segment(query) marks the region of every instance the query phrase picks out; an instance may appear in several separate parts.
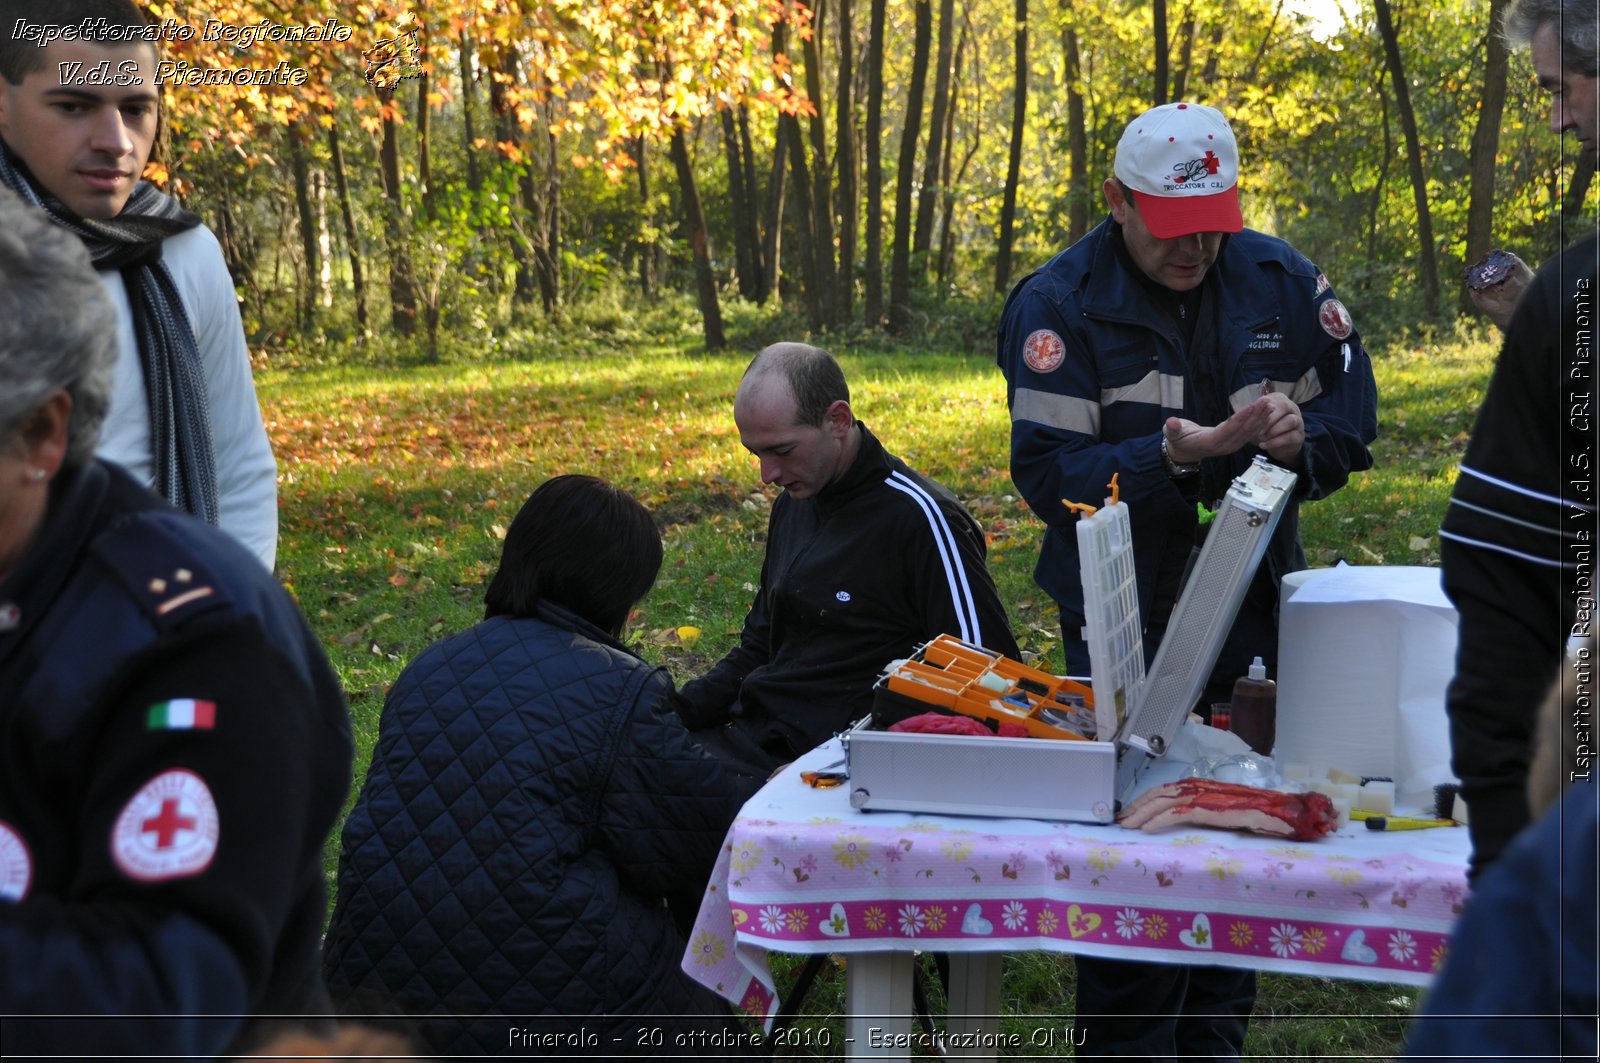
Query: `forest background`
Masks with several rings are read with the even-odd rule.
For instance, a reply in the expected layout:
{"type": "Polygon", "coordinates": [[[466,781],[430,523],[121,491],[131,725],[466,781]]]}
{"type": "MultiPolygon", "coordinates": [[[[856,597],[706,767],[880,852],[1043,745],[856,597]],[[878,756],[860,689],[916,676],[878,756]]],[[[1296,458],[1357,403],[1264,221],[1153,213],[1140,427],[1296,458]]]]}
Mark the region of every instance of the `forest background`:
{"type": "MultiPolygon", "coordinates": [[[[606,0],[157,0],[144,6],[197,32],[162,44],[178,78],[165,85],[161,151],[149,170],[216,230],[238,290],[267,424],[279,460],[282,538],[278,572],[321,634],[349,695],[364,770],[387,685],[427,642],[474,622],[509,519],[532,486],[556,472],[598,472],[624,485],[652,506],[667,538],[667,566],[626,633],[635,648],[688,679],[734,641],[758,573],[769,500],[731,425],[730,402],[742,365],[766,341],[807,338],[841,355],[861,414],[910,462],[953,487],[985,527],[993,568],[1026,658],[1048,666],[1059,637],[1054,611],[1030,580],[1040,527],[1008,482],[1004,388],[993,363],[993,332],[1006,289],[1103,217],[1099,190],[1125,122],[1150,104],[1187,98],[1222,108],[1240,140],[1246,223],[1290,240],[1330,276],[1372,351],[1383,405],[1376,468],[1302,517],[1312,563],[1437,564],[1437,527],[1498,342],[1493,329],[1467,311],[1460,269],[1494,245],[1537,263],[1594,220],[1593,162],[1548,131],[1548,97],[1496,34],[1502,0],[1204,0],[606,0]],[[209,70],[276,70],[280,85],[198,85],[180,79],[209,70]],[[308,25],[333,29],[333,40],[284,40],[308,25]]],[[[1417,993],[1400,988],[1268,976],[1249,1049],[1272,1058],[1393,1055],[1417,993]]],[[[1013,1015],[1071,1014],[1071,961],[1041,954],[1007,963],[1005,998],[1013,1015]]],[[[821,1022],[841,1006],[836,977],[807,1008],[821,1022]]]]}

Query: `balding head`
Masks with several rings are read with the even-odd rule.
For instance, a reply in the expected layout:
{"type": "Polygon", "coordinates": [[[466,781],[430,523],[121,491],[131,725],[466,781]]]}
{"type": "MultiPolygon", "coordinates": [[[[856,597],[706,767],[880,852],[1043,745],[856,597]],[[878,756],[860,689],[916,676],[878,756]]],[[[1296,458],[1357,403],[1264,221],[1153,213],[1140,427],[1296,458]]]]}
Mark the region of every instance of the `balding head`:
{"type": "Polygon", "coordinates": [[[814,427],[821,425],[833,403],[840,401],[849,402],[849,390],[842,371],[835,359],[825,350],[804,343],[782,342],[768,346],[755,357],[745,371],[736,400],[736,410],[741,399],[758,391],[766,391],[769,385],[781,381],[795,403],[795,423],[814,427]]]}
{"type": "Polygon", "coordinates": [[[848,403],[848,391],[841,368],[827,351],[801,343],[777,343],[761,351],[747,368],[735,398],[734,413],[743,445],[760,460],[762,482],[777,484],[795,498],[814,497],[848,470],[859,448],[860,433],[848,403]]]}

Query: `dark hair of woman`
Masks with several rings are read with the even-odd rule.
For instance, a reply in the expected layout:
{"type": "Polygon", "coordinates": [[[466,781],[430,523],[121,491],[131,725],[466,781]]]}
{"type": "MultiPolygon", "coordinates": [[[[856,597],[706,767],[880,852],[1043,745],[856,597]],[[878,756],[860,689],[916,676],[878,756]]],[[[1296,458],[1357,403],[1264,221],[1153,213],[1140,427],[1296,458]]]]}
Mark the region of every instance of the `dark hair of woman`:
{"type": "Polygon", "coordinates": [[[562,605],[608,633],[619,636],[632,608],[652,587],[664,556],[661,537],[650,511],[626,492],[592,475],[561,475],[542,483],[521,507],[507,533],[499,567],[486,592],[486,618],[503,615],[529,617],[540,600],[562,605]]]}

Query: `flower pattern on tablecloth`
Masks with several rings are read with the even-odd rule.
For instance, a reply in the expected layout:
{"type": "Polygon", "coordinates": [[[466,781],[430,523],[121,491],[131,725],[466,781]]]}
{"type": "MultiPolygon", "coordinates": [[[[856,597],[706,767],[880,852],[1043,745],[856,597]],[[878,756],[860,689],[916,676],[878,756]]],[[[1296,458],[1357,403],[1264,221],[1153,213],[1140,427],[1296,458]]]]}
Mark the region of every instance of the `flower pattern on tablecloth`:
{"type": "Polygon", "coordinates": [[[1302,934],[1304,951],[1307,955],[1314,956],[1323,950],[1327,943],[1327,937],[1323,930],[1317,927],[1307,927],[1302,934]]]}
{"type": "Polygon", "coordinates": [[[834,860],[850,871],[866,863],[870,847],[861,835],[839,835],[839,841],[832,846],[834,853],[834,860]]]}
{"type": "Polygon", "coordinates": [[[1448,944],[1438,944],[1432,949],[1430,955],[1430,971],[1437,972],[1441,970],[1448,958],[1450,949],[1448,944]]]}
{"type": "Polygon", "coordinates": [[[1269,945],[1273,953],[1284,958],[1289,958],[1301,950],[1304,943],[1304,935],[1294,926],[1287,923],[1279,923],[1269,932],[1269,945]]]}
{"type": "Polygon", "coordinates": [[[769,933],[775,934],[781,932],[784,928],[784,913],[782,908],[774,905],[765,907],[759,912],[759,917],[762,928],[769,933]]]}
{"type": "Polygon", "coordinates": [[[1036,928],[1038,933],[1046,935],[1055,933],[1059,926],[1059,916],[1048,906],[1039,911],[1036,921],[1036,928]]]}
{"type": "Polygon", "coordinates": [[[732,867],[736,872],[745,873],[753,871],[761,864],[763,850],[761,846],[747,840],[743,845],[733,850],[730,861],[732,867]]]}
{"type": "Polygon", "coordinates": [[[714,966],[722,961],[727,953],[727,943],[721,936],[709,930],[700,930],[691,943],[691,953],[695,964],[701,966],[714,966]]]}
{"type": "Polygon", "coordinates": [[[1019,929],[1026,925],[1028,913],[1026,907],[1019,901],[1014,900],[1007,903],[1002,910],[1002,920],[1007,928],[1013,930],[1019,929]]]}
{"type": "Polygon", "coordinates": [[[1229,939],[1234,946],[1242,948],[1251,944],[1254,937],[1254,931],[1251,925],[1241,921],[1230,923],[1229,930],[1229,939]]]}
{"type": "Polygon", "coordinates": [[[868,930],[875,931],[882,930],[887,923],[887,915],[883,908],[875,905],[866,909],[864,916],[864,922],[868,930]]]}
{"type": "Polygon", "coordinates": [[[898,915],[901,933],[912,938],[926,929],[926,918],[920,907],[914,904],[908,904],[900,908],[898,915]]]}
{"type": "Polygon", "coordinates": [[[948,921],[948,913],[945,908],[939,905],[928,905],[925,911],[925,915],[927,928],[930,933],[939,933],[944,929],[948,921]]]}
{"type": "Polygon", "coordinates": [[[1149,913],[1146,917],[1145,936],[1153,941],[1158,941],[1165,937],[1168,931],[1168,923],[1165,917],[1159,913],[1149,913]]]}
{"type": "Polygon", "coordinates": [[[1416,943],[1411,934],[1403,930],[1392,933],[1389,937],[1388,948],[1391,957],[1397,961],[1404,962],[1410,961],[1416,950],[1416,943]]]}
{"type": "Polygon", "coordinates": [[[798,933],[805,930],[809,924],[810,917],[808,912],[802,908],[792,908],[785,914],[784,928],[792,933],[798,933]]]}
{"type": "Polygon", "coordinates": [[[1145,921],[1138,911],[1132,908],[1125,908],[1117,913],[1115,926],[1117,934],[1125,939],[1133,939],[1143,934],[1145,930],[1145,921]]]}

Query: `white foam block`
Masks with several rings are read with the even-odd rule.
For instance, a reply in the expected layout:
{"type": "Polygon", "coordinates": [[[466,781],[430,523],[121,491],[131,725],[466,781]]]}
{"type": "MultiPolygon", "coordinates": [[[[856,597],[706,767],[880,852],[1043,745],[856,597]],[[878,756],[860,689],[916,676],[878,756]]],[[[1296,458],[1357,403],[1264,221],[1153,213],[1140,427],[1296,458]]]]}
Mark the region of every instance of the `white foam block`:
{"type": "Polygon", "coordinates": [[[1280,629],[1276,755],[1279,760],[1336,764],[1349,772],[1394,779],[1397,797],[1408,803],[1430,804],[1433,785],[1454,779],[1449,768],[1450,746],[1444,704],[1446,687],[1454,668],[1457,623],[1454,609],[1443,594],[1437,569],[1387,566],[1343,566],[1294,574],[1284,579],[1280,629]]]}

